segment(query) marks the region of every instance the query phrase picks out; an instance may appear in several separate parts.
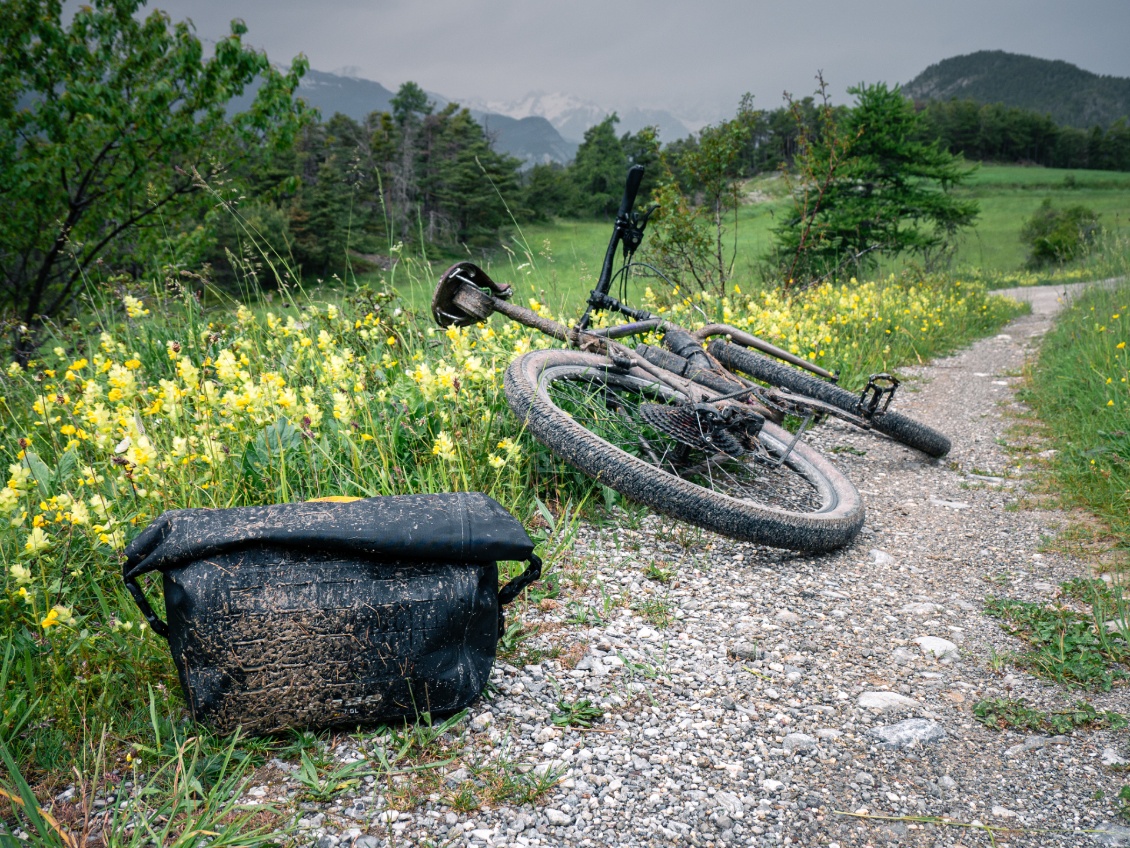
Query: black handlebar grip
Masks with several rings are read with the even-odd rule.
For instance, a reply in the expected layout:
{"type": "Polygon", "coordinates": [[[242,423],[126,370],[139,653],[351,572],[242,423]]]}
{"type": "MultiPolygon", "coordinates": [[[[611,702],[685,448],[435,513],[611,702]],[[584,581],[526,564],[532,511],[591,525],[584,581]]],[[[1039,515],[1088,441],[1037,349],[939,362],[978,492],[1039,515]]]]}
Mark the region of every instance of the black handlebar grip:
{"type": "Polygon", "coordinates": [[[643,177],[644,169],[643,165],[638,164],[631,167],[628,174],[624,193],[618,213],[618,217],[622,217],[627,215],[632,211],[639,188],[643,177]]]}

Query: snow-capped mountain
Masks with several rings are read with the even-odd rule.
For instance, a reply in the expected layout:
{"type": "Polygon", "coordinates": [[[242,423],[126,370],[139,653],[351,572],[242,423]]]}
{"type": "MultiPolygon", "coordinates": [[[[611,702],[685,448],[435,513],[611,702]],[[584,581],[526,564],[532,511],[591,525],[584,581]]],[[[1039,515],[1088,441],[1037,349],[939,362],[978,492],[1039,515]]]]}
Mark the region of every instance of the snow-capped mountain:
{"type": "Polygon", "coordinates": [[[688,124],[666,110],[631,107],[613,110],[568,94],[535,92],[515,101],[477,101],[472,108],[516,118],[541,117],[549,121],[565,139],[579,143],[588,129],[604,120],[611,112],[616,111],[620,120],[616,130],[620,133],[629,132],[634,133],[647,126],[657,126],[661,141],[670,142],[690,135],[693,131],[688,124]]]}

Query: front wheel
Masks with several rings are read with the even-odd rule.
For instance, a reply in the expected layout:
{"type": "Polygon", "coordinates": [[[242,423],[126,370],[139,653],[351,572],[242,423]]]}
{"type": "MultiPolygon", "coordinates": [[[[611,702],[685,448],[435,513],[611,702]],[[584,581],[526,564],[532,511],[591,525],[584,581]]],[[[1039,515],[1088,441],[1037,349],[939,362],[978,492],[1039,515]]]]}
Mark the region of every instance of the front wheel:
{"type": "Polygon", "coordinates": [[[825,458],[801,441],[781,460],[793,437],[767,421],[757,439],[764,450],[737,457],[692,446],[656,429],[645,418],[654,419],[654,412],[640,415],[642,405],[676,407],[687,402],[686,396],[636,367],[620,372],[604,357],[576,351],[548,350],[531,352],[517,358],[506,371],[505,390],[509,404],[531,433],[554,453],[595,480],[656,511],[736,539],[801,551],[829,551],[852,542],[865,520],[862,501],[854,485],[825,458]]]}
{"type": "MultiPolygon", "coordinates": [[[[859,396],[769,357],[761,355],[733,343],[720,340],[710,343],[709,352],[727,369],[745,374],[757,380],[834,406],[850,414],[858,414],[859,396]]],[[[945,456],[951,448],[951,442],[945,435],[898,412],[883,412],[873,416],[870,421],[871,428],[903,444],[936,458],[945,456]]]]}

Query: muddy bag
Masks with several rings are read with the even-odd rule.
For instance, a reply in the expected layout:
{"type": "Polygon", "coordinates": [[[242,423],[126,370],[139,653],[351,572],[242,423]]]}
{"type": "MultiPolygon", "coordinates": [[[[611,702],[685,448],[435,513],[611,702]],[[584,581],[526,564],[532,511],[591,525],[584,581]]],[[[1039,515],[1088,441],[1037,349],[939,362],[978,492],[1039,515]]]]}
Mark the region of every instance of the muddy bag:
{"type": "Polygon", "coordinates": [[[504,630],[503,607],[540,574],[541,565],[521,524],[494,500],[479,492],[375,498],[345,502],[314,502],[227,509],[191,509],[165,512],[127,547],[123,572],[126,585],[155,632],[167,639],[192,715],[226,733],[240,725],[248,732],[267,733],[293,727],[327,728],[454,712],[474,702],[488,681],[499,636],[504,630]],[[167,624],[154,615],[137,578],[154,571],[162,572],[167,624]],[[529,561],[525,571],[498,590],[498,561],[529,561]]]}

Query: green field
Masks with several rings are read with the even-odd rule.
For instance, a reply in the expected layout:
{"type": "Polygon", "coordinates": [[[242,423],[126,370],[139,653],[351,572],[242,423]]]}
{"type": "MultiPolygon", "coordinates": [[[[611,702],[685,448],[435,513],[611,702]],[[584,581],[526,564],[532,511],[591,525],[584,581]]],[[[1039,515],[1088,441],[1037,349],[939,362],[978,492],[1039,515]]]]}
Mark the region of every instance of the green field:
{"type": "MultiPolygon", "coordinates": [[[[958,273],[975,268],[990,276],[1021,271],[1025,260],[1025,248],[1020,239],[1021,226],[1047,197],[1058,207],[1081,204],[1097,211],[1108,231],[1125,235],[1130,229],[1130,172],[1086,171],[1003,165],[981,165],[960,193],[977,200],[982,210],[975,227],[962,238],[954,265],[958,273]]],[[[484,263],[499,279],[514,283],[523,297],[536,297],[556,308],[575,309],[595,281],[611,230],[611,222],[560,220],[553,223],[522,226],[508,241],[510,252],[502,251],[484,263]]],[[[784,180],[776,174],[757,178],[746,184],[746,196],[758,199],[741,205],[737,218],[735,253],[736,278],[740,281],[757,279],[756,262],[771,245],[771,229],[782,216],[792,213],[784,180]]],[[[430,296],[430,282],[401,275],[396,284],[412,305],[423,306],[430,296]]],[[[904,269],[906,260],[897,259],[884,262],[872,276],[883,276],[904,269]]]]}

